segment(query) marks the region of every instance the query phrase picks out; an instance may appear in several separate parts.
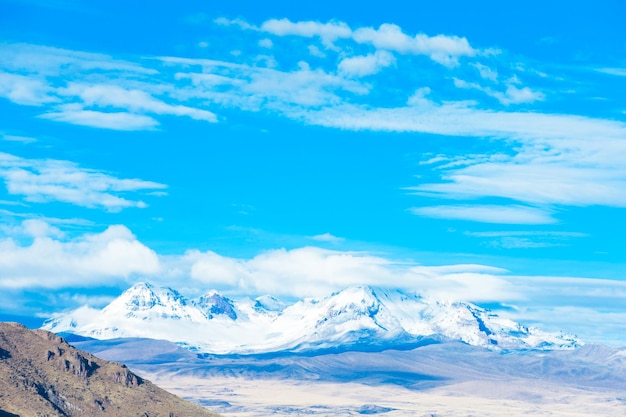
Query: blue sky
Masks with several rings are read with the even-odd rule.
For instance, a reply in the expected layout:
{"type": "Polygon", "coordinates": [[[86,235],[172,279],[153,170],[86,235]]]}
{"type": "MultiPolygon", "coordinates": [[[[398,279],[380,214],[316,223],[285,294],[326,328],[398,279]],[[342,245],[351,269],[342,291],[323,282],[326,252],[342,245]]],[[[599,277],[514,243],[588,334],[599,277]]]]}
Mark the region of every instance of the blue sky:
{"type": "Polygon", "coordinates": [[[101,306],[134,282],[144,280],[175,287],[193,296],[214,287],[231,295],[274,293],[284,298],[320,295],[354,283],[401,287],[438,297],[470,300],[525,323],[575,333],[586,340],[626,346],[626,252],[622,242],[626,229],[626,58],[626,7],[622,1],[525,3],[515,6],[492,2],[319,2],[314,4],[188,1],[145,3],[0,0],[0,300],[4,316],[38,316],[84,304],[101,306]]]}

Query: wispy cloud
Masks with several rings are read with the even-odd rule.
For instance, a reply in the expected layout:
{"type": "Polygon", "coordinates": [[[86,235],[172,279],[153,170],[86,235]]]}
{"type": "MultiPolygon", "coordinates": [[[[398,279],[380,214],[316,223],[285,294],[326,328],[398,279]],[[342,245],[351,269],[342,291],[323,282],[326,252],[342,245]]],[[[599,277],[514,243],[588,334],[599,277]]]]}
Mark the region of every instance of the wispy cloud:
{"type": "MultiPolygon", "coordinates": [[[[79,218],[60,218],[44,216],[37,214],[25,212],[16,212],[3,209],[0,209],[0,215],[5,223],[5,225],[15,220],[13,219],[24,219],[28,221],[32,220],[41,221],[56,227],[73,227],[71,228],[80,227],[82,228],[87,227],[91,227],[95,225],[92,221],[79,218]]],[[[25,206],[25,204],[18,202],[10,202],[14,205],[25,206]]],[[[0,202],[0,204],[7,204],[7,202],[0,202]]]]}
{"type": "Polygon", "coordinates": [[[17,104],[33,106],[41,106],[47,103],[59,102],[59,99],[53,96],[53,90],[44,80],[13,73],[0,72],[0,97],[4,97],[17,104]]]}
{"type": "MultiPolygon", "coordinates": [[[[626,341],[619,335],[623,335],[626,329],[626,313],[621,309],[599,309],[583,306],[563,306],[553,307],[544,306],[540,307],[524,307],[500,312],[501,316],[524,322],[548,331],[560,331],[570,328],[570,332],[583,337],[586,341],[596,343],[605,344],[609,346],[625,347],[626,341]]],[[[612,291],[620,287],[618,283],[609,282],[612,291]]]]}
{"type": "Polygon", "coordinates": [[[109,211],[117,211],[130,207],[146,207],[146,203],[125,198],[125,193],[147,190],[160,190],[166,188],[164,184],[136,179],[120,179],[105,173],[90,169],[82,168],[72,162],[60,160],[40,160],[26,159],[0,152],[0,176],[5,182],[9,194],[24,196],[25,200],[31,202],[40,202],[59,201],[92,208],[102,208],[109,211]]]}
{"type": "Polygon", "coordinates": [[[66,235],[61,229],[41,219],[31,218],[23,221],[21,224],[12,227],[5,225],[0,226],[1,229],[7,234],[11,236],[22,235],[35,238],[42,237],[62,238],[66,235]]]}
{"type": "Polygon", "coordinates": [[[63,95],[79,97],[85,106],[109,107],[126,109],[137,112],[145,112],[163,115],[187,116],[194,119],[215,122],[217,119],[215,114],[209,111],[203,110],[181,105],[172,105],[156,99],[145,91],[137,89],[127,89],[115,85],[97,84],[88,84],[70,83],[67,88],[60,89],[59,93],[63,95]]]}
{"type": "MultiPolygon", "coordinates": [[[[333,42],[342,38],[348,38],[352,36],[352,31],[346,23],[338,21],[332,21],[325,23],[310,21],[293,22],[285,18],[283,19],[271,19],[262,23],[258,30],[280,36],[320,37],[326,46],[332,46],[333,42]]],[[[254,28],[252,25],[248,28],[254,28]]]]}
{"type": "Polygon", "coordinates": [[[25,144],[28,143],[32,143],[37,141],[37,139],[32,137],[27,136],[15,135],[6,135],[6,134],[2,136],[2,140],[13,142],[20,142],[25,144]]]}
{"type": "Polygon", "coordinates": [[[476,55],[479,51],[473,48],[465,38],[455,36],[439,35],[431,36],[421,33],[411,36],[403,32],[402,28],[394,24],[384,23],[377,29],[370,27],[361,27],[354,30],[344,22],[338,21],[330,21],[326,23],[315,21],[305,21],[293,22],[288,19],[271,19],[264,22],[259,26],[252,25],[241,19],[233,19],[219,18],[214,21],[221,25],[229,26],[234,25],[242,29],[259,31],[268,33],[278,36],[296,36],[308,38],[319,37],[326,48],[337,49],[335,42],[341,39],[349,39],[357,43],[372,46],[378,51],[387,51],[410,55],[424,55],[438,63],[450,67],[457,66],[460,57],[476,55]]]}
{"type": "Polygon", "coordinates": [[[36,45],[0,43],[0,96],[20,105],[46,107],[46,111],[39,116],[45,119],[91,127],[118,130],[150,130],[159,125],[154,115],[168,115],[188,117],[198,120],[216,122],[218,117],[209,110],[197,108],[172,100],[170,96],[162,94],[172,88],[166,84],[158,86],[163,81],[151,76],[160,74],[158,70],[134,63],[118,60],[106,55],[36,45]],[[153,93],[161,94],[162,99],[154,97],[153,93]]]}
{"type": "Polygon", "coordinates": [[[425,55],[429,57],[436,62],[449,67],[453,67],[458,65],[458,58],[465,56],[475,56],[478,52],[469,43],[466,38],[454,36],[440,35],[430,36],[423,34],[418,34],[412,37],[404,33],[399,26],[392,24],[382,24],[378,29],[370,28],[360,28],[355,31],[353,36],[355,41],[359,43],[370,43],[378,49],[389,50],[404,54],[425,55]]]}
{"type": "Polygon", "coordinates": [[[157,126],[158,122],[150,116],[134,114],[127,112],[106,112],[82,109],[80,106],[70,105],[58,107],[56,111],[40,114],[40,118],[83,126],[125,131],[142,130],[151,130],[157,126]]]}
{"type": "MultiPolygon", "coordinates": [[[[136,58],[136,63],[105,55],[23,44],[0,44],[0,69],[7,79],[0,83],[0,94],[19,105],[37,105],[43,109],[40,118],[79,125],[118,130],[146,130],[161,127],[161,116],[183,117],[213,123],[223,109],[271,113],[303,123],[337,129],[424,133],[452,137],[465,137],[490,147],[483,155],[448,154],[427,166],[435,173],[407,191],[439,201],[425,204],[443,214],[441,200],[456,200],[454,206],[479,205],[462,218],[485,219],[483,197],[504,199],[503,213],[511,213],[510,207],[529,207],[536,216],[518,216],[527,223],[543,224],[558,220],[558,211],[564,207],[600,205],[626,208],[626,169],[620,156],[626,152],[626,123],[616,120],[540,111],[541,105],[549,105],[550,78],[530,65],[473,45],[466,38],[448,35],[409,34],[399,26],[387,23],[374,27],[352,27],[341,21],[324,22],[271,19],[256,25],[240,19],[219,18],[213,28],[228,34],[245,32],[255,56],[242,47],[242,55],[234,56],[226,51],[210,60],[176,57],[136,58]],[[302,38],[290,43],[289,54],[283,51],[285,37],[302,38]],[[541,78],[541,88],[520,81],[541,78]],[[402,77],[402,86],[393,82],[402,77]]],[[[446,211],[449,218],[459,218],[460,212],[453,207],[446,211]]],[[[619,68],[601,68],[603,72],[619,76],[619,68]]],[[[414,212],[436,215],[431,209],[414,212]]],[[[507,221],[516,216],[495,216],[507,221]]]]}
{"type": "Polygon", "coordinates": [[[336,244],[342,242],[346,239],[339,237],[335,236],[330,233],[327,232],[322,234],[311,236],[311,239],[315,241],[332,243],[336,244]]]}
{"type": "Polygon", "coordinates": [[[585,237],[589,235],[585,233],[575,232],[547,231],[490,231],[486,232],[467,232],[466,234],[471,236],[480,237],[508,237],[512,236],[519,237],[539,237],[562,238],[566,238],[585,237]]]}
{"type": "Polygon", "coordinates": [[[369,92],[368,87],[358,82],[318,69],[313,69],[305,62],[301,61],[294,71],[282,71],[270,68],[234,64],[222,61],[187,59],[162,56],[161,61],[171,65],[175,64],[187,67],[191,66],[198,69],[194,72],[176,72],[177,80],[189,81],[194,89],[183,89],[178,94],[187,94],[227,106],[247,110],[258,111],[264,108],[281,111],[292,108],[318,108],[340,103],[343,99],[340,93],[364,95],[369,92]]]}
{"type": "Polygon", "coordinates": [[[539,91],[534,91],[527,87],[518,87],[510,83],[506,85],[505,91],[499,91],[489,87],[483,86],[477,83],[469,82],[455,78],[454,79],[454,85],[458,88],[478,90],[493,98],[497,99],[500,103],[505,105],[525,103],[530,103],[546,99],[545,98],[545,94],[539,91]]]}
{"type": "Polygon", "coordinates": [[[532,207],[514,205],[510,206],[486,205],[444,205],[440,206],[415,207],[411,209],[412,213],[417,215],[434,218],[472,221],[476,222],[506,224],[548,224],[557,222],[548,210],[532,207]]]}
{"type": "MultiPolygon", "coordinates": [[[[615,207],[626,207],[626,170],[619,155],[626,154],[626,123],[571,115],[528,112],[509,112],[478,109],[468,102],[435,103],[421,94],[409,100],[408,106],[392,108],[376,108],[346,104],[314,111],[298,111],[297,116],[311,124],[355,130],[368,130],[430,133],[449,136],[462,136],[503,140],[492,154],[466,158],[459,157],[455,163],[442,160],[435,172],[440,172],[440,182],[425,182],[407,190],[418,194],[435,198],[473,200],[485,197],[498,197],[534,206],[568,205],[577,206],[603,205],[615,207]]],[[[550,216],[535,217],[537,223],[550,223],[550,216]]],[[[454,219],[461,215],[457,210],[454,219]]]]}
{"type": "Polygon", "coordinates": [[[121,74],[131,74],[156,75],[158,71],[132,62],[121,60],[105,54],[77,51],[49,46],[20,43],[0,43],[0,64],[5,70],[40,75],[44,77],[51,76],[57,76],[65,71],[76,72],[101,70],[121,74]]]}
{"type": "Polygon", "coordinates": [[[294,111],[291,115],[301,117],[311,124],[355,130],[362,130],[429,133],[450,136],[462,136],[510,139],[518,141],[541,142],[549,142],[556,146],[558,140],[569,140],[578,141],[590,137],[597,137],[615,146],[620,146],[626,134],[626,124],[608,119],[597,119],[575,115],[512,111],[500,111],[481,108],[471,101],[448,101],[440,103],[423,97],[421,93],[419,97],[407,97],[408,105],[396,107],[378,107],[350,104],[343,104],[339,106],[326,107],[318,111],[294,111]]]}
{"type": "Polygon", "coordinates": [[[378,73],[382,69],[391,65],[395,62],[395,58],[389,53],[385,51],[377,51],[376,53],[363,56],[359,56],[344,58],[338,65],[338,70],[339,72],[348,76],[357,76],[357,77],[370,75],[378,73]]]}
{"type": "Polygon", "coordinates": [[[588,234],[577,232],[539,231],[491,231],[489,232],[466,232],[465,234],[469,236],[480,238],[486,241],[487,245],[507,249],[543,248],[569,245],[572,239],[588,237],[588,234]]]}
{"type": "Polygon", "coordinates": [[[626,77],[626,68],[599,68],[595,70],[597,71],[606,74],[623,77],[626,77]]]}
{"type": "Polygon", "coordinates": [[[490,67],[484,64],[478,62],[470,64],[473,67],[478,71],[481,78],[494,82],[498,80],[499,75],[497,70],[490,67]]]}

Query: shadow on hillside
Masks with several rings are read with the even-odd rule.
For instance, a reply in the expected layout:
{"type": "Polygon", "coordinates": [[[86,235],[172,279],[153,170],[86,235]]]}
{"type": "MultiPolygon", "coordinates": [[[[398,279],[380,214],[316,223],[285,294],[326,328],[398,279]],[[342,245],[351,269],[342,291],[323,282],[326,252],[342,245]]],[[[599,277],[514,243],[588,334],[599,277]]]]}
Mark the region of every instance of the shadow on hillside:
{"type": "MultiPolygon", "coordinates": [[[[10,352],[2,348],[0,348],[0,360],[11,358],[11,356],[10,352]]],[[[2,417],[2,416],[0,413],[0,417],[2,417]]],[[[0,412],[2,412],[2,410],[0,410],[0,412]]]]}
{"type": "Polygon", "coordinates": [[[20,417],[19,415],[11,413],[1,410],[0,411],[0,417],[20,417]]]}

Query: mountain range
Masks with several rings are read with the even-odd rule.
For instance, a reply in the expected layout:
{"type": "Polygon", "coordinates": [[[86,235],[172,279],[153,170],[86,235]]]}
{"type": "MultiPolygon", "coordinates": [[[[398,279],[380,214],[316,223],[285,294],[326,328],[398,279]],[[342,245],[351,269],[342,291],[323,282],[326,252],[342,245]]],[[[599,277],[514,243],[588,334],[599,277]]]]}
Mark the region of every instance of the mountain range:
{"type": "Polygon", "coordinates": [[[488,310],[471,303],[436,300],[405,291],[364,286],[353,286],[320,299],[307,298],[288,304],[268,295],[254,299],[248,298],[233,300],[215,291],[211,291],[198,298],[188,299],[172,288],[154,286],[147,283],[137,283],[102,309],[95,309],[85,306],[69,312],[56,314],[44,324],[43,328],[57,333],[64,332],[99,339],[134,338],[166,339],[192,351],[213,354],[255,354],[277,352],[316,352],[332,350],[379,351],[386,348],[413,347],[438,341],[459,341],[469,345],[497,351],[538,350],[563,350],[578,348],[584,343],[574,336],[561,333],[550,333],[503,318],[488,310]]]}

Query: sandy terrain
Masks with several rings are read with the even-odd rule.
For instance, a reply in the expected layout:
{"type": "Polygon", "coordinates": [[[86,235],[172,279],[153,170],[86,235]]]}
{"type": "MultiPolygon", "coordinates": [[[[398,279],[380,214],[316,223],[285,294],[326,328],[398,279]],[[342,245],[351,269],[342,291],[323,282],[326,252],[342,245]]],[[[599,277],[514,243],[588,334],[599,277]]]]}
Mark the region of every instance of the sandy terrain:
{"type": "Polygon", "coordinates": [[[560,416],[565,417],[588,416],[609,417],[626,416],[626,393],[622,392],[578,390],[574,388],[543,384],[539,381],[519,380],[508,383],[496,382],[466,382],[427,390],[417,391],[390,384],[371,386],[353,383],[312,382],[276,380],[251,380],[243,378],[217,377],[206,379],[187,376],[178,376],[169,373],[144,375],[158,385],[180,396],[198,402],[231,417],[291,415],[347,416],[366,414],[381,414],[391,417],[401,416],[474,417],[560,416]]]}

